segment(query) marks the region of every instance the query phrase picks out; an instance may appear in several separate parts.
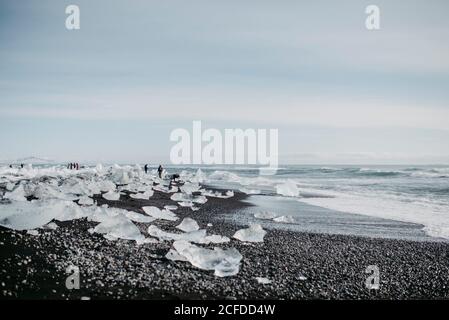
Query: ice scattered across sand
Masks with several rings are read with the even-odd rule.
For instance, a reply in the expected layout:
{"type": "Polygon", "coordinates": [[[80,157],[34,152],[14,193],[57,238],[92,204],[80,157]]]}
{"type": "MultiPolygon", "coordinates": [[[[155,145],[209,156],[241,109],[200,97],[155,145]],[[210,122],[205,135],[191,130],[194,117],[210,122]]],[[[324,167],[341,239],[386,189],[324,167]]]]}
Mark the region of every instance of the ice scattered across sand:
{"type": "Polygon", "coordinates": [[[271,220],[279,216],[277,214],[272,212],[265,211],[263,212],[258,212],[254,214],[254,217],[260,219],[271,220]]]}
{"type": "Polygon", "coordinates": [[[20,230],[27,230],[41,227],[54,219],[62,221],[70,220],[85,217],[88,215],[83,211],[81,207],[70,201],[65,201],[53,199],[51,200],[15,201],[9,204],[0,204],[0,225],[11,229],[20,230]]]}
{"type": "Polygon", "coordinates": [[[109,192],[102,194],[102,197],[107,200],[114,201],[116,201],[120,199],[120,193],[112,191],[109,191],[109,192]]]}
{"type": "Polygon", "coordinates": [[[170,221],[174,221],[178,220],[178,219],[177,215],[168,210],[164,209],[162,210],[156,207],[152,206],[146,206],[142,208],[145,213],[157,219],[161,219],[170,221]]]}
{"type": "Polygon", "coordinates": [[[294,181],[288,181],[282,184],[280,184],[276,186],[276,190],[277,194],[278,194],[290,197],[297,197],[299,194],[299,189],[294,181]]]}
{"type": "Polygon", "coordinates": [[[176,228],[180,230],[185,232],[189,232],[199,230],[199,226],[197,222],[194,219],[190,218],[186,217],[188,218],[184,218],[183,220],[176,228]]]}
{"type": "Polygon", "coordinates": [[[252,224],[249,228],[243,229],[238,230],[233,236],[233,238],[246,242],[263,242],[263,239],[266,233],[267,232],[263,229],[261,225],[257,224],[252,224]]]}
{"type": "Polygon", "coordinates": [[[263,277],[257,277],[255,278],[259,284],[269,284],[273,282],[267,278],[263,277]]]}
{"type": "Polygon", "coordinates": [[[219,277],[232,276],[238,273],[242,256],[235,248],[232,248],[224,250],[216,247],[212,250],[199,247],[190,243],[190,242],[181,240],[173,242],[173,247],[179,255],[183,257],[195,267],[205,270],[214,270],[214,275],[219,277]]]}
{"type": "Polygon", "coordinates": [[[294,218],[291,216],[279,216],[281,217],[274,218],[273,221],[281,223],[294,223],[296,222],[294,218]]]}

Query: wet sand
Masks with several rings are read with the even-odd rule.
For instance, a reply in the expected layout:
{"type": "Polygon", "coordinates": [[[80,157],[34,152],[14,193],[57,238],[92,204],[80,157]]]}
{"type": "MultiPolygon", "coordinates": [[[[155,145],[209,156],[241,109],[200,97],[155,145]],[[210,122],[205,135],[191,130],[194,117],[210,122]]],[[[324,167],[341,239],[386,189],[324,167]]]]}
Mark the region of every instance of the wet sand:
{"type": "MultiPolygon", "coordinates": [[[[263,244],[245,244],[234,239],[229,243],[214,246],[238,248],[243,257],[240,272],[235,276],[223,278],[214,277],[213,272],[198,269],[186,262],[174,262],[166,259],[165,255],[171,247],[171,242],[139,245],[127,240],[110,241],[97,234],[92,234],[86,231],[97,223],[81,219],[68,222],[56,222],[59,227],[55,230],[40,230],[37,236],[0,227],[0,295],[2,299],[79,299],[83,297],[94,299],[327,299],[424,299],[449,298],[449,244],[445,242],[412,241],[311,233],[269,229],[263,244]],[[66,267],[72,264],[78,266],[81,273],[79,290],[69,290],[65,287],[66,267]],[[370,290],[365,287],[366,274],[365,270],[368,265],[378,265],[380,272],[380,290],[370,290]],[[259,284],[254,277],[265,277],[271,280],[271,284],[259,284]]],[[[174,212],[181,218],[191,217],[210,233],[231,237],[235,231],[244,227],[226,217],[250,205],[241,201],[247,197],[237,191],[233,198],[225,199],[211,198],[194,213],[188,208],[180,208],[174,212]],[[213,227],[206,227],[206,223],[212,223],[213,227]]],[[[141,207],[151,205],[159,207],[176,203],[169,199],[169,195],[157,191],[149,200],[137,200],[125,195],[118,201],[108,201],[96,195],[97,204],[106,204],[142,213],[141,207]]],[[[159,221],[152,222],[165,230],[172,231],[179,222],[159,221]]],[[[145,235],[148,224],[136,223],[145,235]]],[[[212,249],[213,244],[204,246],[212,249]]]]}

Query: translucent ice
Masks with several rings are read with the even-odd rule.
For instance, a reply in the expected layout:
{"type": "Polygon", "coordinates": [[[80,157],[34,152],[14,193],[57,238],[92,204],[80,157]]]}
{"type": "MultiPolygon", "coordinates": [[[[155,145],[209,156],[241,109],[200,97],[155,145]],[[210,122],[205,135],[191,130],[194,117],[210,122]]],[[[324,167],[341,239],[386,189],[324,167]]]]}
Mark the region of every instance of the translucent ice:
{"type": "Polygon", "coordinates": [[[292,181],[287,181],[286,183],[280,184],[276,186],[276,192],[281,195],[292,197],[297,197],[299,194],[299,189],[296,184],[292,181]]]}
{"type": "Polygon", "coordinates": [[[185,232],[189,232],[199,230],[199,226],[197,222],[193,219],[186,217],[188,218],[184,218],[183,220],[176,228],[185,232]]]}
{"type": "Polygon", "coordinates": [[[242,256],[235,248],[232,248],[224,250],[219,248],[215,248],[212,250],[199,247],[190,243],[191,242],[180,240],[182,241],[175,241],[173,244],[174,249],[194,266],[204,270],[214,270],[214,274],[219,277],[232,276],[238,273],[242,256]]]}
{"type": "Polygon", "coordinates": [[[279,216],[281,217],[274,218],[273,221],[283,223],[295,223],[295,219],[291,216],[279,216]]]}
{"type": "Polygon", "coordinates": [[[165,220],[174,221],[178,220],[178,218],[175,214],[170,211],[165,209],[161,210],[159,208],[152,206],[146,206],[142,208],[145,213],[157,219],[161,219],[165,220]]]}
{"type": "Polygon", "coordinates": [[[107,200],[114,201],[115,201],[119,200],[120,196],[120,193],[112,191],[110,191],[108,192],[103,194],[102,197],[107,200]]]}
{"type": "Polygon", "coordinates": [[[233,238],[246,242],[263,242],[263,239],[266,233],[266,231],[258,224],[254,224],[249,227],[250,228],[242,229],[238,230],[233,236],[233,238]]]}

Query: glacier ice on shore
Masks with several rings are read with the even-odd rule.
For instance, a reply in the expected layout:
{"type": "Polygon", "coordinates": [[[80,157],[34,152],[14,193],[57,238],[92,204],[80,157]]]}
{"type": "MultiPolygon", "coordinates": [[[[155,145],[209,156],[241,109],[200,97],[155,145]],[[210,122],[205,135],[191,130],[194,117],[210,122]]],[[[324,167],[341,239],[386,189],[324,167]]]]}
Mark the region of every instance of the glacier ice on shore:
{"type": "Polygon", "coordinates": [[[152,206],[144,206],[146,207],[142,207],[143,211],[147,214],[157,219],[161,219],[165,220],[174,221],[178,220],[178,219],[177,215],[168,210],[164,209],[162,210],[156,207],[152,206]]]}
{"type": "Polygon", "coordinates": [[[295,220],[292,216],[279,216],[281,217],[277,217],[273,219],[273,221],[281,223],[293,223],[297,222],[295,220]]]}
{"type": "Polygon", "coordinates": [[[260,219],[270,220],[275,218],[279,216],[277,214],[272,212],[265,211],[263,212],[258,212],[254,214],[254,217],[260,219]]]}
{"type": "Polygon", "coordinates": [[[299,189],[297,186],[295,182],[288,180],[290,181],[284,182],[286,183],[276,185],[276,190],[277,194],[278,194],[290,197],[297,197],[299,194],[299,189]]]}
{"type": "Polygon", "coordinates": [[[195,267],[205,270],[214,270],[214,275],[220,277],[232,276],[237,274],[239,270],[241,261],[243,257],[235,248],[223,249],[215,247],[213,250],[202,248],[192,244],[187,241],[181,240],[173,242],[173,247],[179,255],[183,257],[195,267]]]}
{"type": "Polygon", "coordinates": [[[142,199],[147,200],[151,197],[153,196],[154,192],[153,190],[149,190],[142,193],[130,194],[130,197],[134,199],[142,199]]]}
{"type": "Polygon", "coordinates": [[[112,191],[109,191],[109,192],[102,194],[102,197],[107,200],[114,201],[116,201],[120,199],[120,193],[112,191]]]}
{"type": "Polygon", "coordinates": [[[189,232],[199,230],[199,226],[197,222],[194,219],[187,217],[182,220],[182,221],[176,228],[185,232],[189,232]]]}
{"type": "Polygon", "coordinates": [[[249,228],[237,230],[233,236],[233,238],[246,242],[263,242],[263,239],[266,233],[266,232],[262,227],[260,224],[252,224],[249,228]]]}

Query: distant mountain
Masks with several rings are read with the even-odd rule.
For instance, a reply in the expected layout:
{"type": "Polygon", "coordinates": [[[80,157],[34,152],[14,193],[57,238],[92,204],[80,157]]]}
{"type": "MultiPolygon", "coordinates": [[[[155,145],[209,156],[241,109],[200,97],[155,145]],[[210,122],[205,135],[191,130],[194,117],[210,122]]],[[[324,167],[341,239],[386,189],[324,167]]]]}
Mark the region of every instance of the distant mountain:
{"type": "Polygon", "coordinates": [[[0,163],[9,164],[22,164],[20,163],[27,164],[51,164],[55,162],[56,161],[46,158],[42,158],[30,156],[28,157],[26,157],[13,160],[1,160],[0,163]]]}

